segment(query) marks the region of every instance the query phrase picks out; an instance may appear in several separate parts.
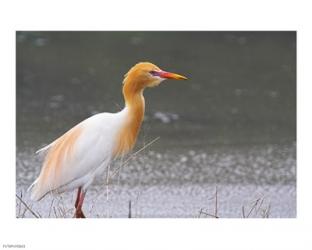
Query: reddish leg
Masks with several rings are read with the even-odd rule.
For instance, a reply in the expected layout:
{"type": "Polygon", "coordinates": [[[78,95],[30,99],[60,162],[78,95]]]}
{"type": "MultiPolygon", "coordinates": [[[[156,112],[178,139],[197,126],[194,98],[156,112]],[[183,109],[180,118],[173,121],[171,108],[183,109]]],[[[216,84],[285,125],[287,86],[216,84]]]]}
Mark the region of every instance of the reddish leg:
{"type": "Polygon", "coordinates": [[[80,195],[81,193],[81,189],[83,188],[79,187],[78,189],[77,196],[75,203],[75,208],[77,209],[78,204],[80,195]]]}
{"type": "Polygon", "coordinates": [[[75,204],[75,207],[76,209],[74,217],[77,218],[86,218],[82,210],[82,207],[85,195],[85,192],[83,192],[81,187],[78,188],[77,196],[75,204]]]}

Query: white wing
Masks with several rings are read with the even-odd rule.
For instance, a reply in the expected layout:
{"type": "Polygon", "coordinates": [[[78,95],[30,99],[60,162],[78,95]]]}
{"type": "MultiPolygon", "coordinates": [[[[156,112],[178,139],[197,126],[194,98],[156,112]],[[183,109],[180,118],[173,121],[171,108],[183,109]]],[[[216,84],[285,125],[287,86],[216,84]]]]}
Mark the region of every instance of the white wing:
{"type": "Polygon", "coordinates": [[[116,114],[108,113],[103,113],[95,115],[87,119],[80,123],[56,140],[47,146],[38,151],[41,152],[47,152],[39,177],[36,180],[30,187],[32,190],[31,198],[35,200],[39,200],[48,192],[54,190],[63,190],[65,185],[72,188],[91,184],[95,175],[100,173],[99,168],[105,168],[111,159],[117,134],[125,119],[126,113],[124,110],[116,114]]]}

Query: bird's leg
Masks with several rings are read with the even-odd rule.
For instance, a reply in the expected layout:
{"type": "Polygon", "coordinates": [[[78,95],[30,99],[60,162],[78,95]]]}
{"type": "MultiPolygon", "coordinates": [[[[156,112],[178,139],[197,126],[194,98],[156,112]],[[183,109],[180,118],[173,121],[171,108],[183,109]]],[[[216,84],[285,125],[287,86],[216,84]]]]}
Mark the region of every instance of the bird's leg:
{"type": "Polygon", "coordinates": [[[77,197],[75,203],[75,208],[77,209],[78,204],[80,195],[81,193],[81,187],[78,188],[77,197]]]}
{"type": "Polygon", "coordinates": [[[77,193],[77,198],[75,204],[76,211],[75,212],[75,218],[86,218],[82,210],[83,200],[84,202],[85,193],[80,186],[77,193]]]}

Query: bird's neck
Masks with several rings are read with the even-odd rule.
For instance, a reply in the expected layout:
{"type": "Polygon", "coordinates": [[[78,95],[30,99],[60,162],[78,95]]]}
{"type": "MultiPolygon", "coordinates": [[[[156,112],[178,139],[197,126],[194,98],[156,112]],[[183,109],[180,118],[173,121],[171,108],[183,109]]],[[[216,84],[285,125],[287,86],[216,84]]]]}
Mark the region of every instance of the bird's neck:
{"type": "Polygon", "coordinates": [[[136,88],[134,84],[128,81],[127,80],[124,84],[123,89],[123,94],[125,102],[125,106],[129,111],[129,117],[131,121],[136,121],[140,123],[139,125],[140,125],[144,117],[145,106],[145,102],[143,94],[143,89],[141,88],[136,88]]]}
{"type": "Polygon", "coordinates": [[[127,120],[128,124],[131,128],[132,129],[134,134],[135,134],[136,136],[139,131],[142,122],[144,118],[145,104],[145,100],[143,94],[143,90],[138,93],[134,94],[130,99],[125,99],[125,106],[128,111],[127,120]]]}
{"type": "Polygon", "coordinates": [[[127,110],[127,114],[123,124],[118,135],[116,147],[114,153],[114,157],[123,155],[127,153],[132,149],[135,144],[144,116],[145,104],[143,93],[143,89],[139,89],[133,88],[130,83],[125,82],[123,88],[123,93],[125,101],[125,109],[127,110]]]}

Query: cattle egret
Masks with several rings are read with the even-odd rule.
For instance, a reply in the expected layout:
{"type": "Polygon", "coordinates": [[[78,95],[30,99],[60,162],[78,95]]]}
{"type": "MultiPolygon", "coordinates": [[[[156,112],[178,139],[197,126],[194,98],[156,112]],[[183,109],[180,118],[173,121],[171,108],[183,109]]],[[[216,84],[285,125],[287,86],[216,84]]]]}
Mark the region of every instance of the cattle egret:
{"type": "Polygon", "coordinates": [[[134,147],[140,128],[144,116],[145,104],[143,92],[146,87],[151,87],[158,86],[163,80],[167,79],[186,80],[187,78],[181,75],[164,71],[152,63],[146,62],[141,62],[132,67],[124,77],[122,90],[125,102],[125,106],[120,112],[114,113],[101,113],[94,115],[79,123],[50,144],[37,151],[45,154],[40,174],[29,188],[31,191],[31,199],[37,201],[44,197],[47,193],[54,191],[58,193],[78,188],[77,198],[75,204],[76,211],[74,216],[77,218],[85,218],[82,208],[84,198],[88,188],[95,178],[103,173],[108,166],[111,160],[125,155],[134,147]]]}

